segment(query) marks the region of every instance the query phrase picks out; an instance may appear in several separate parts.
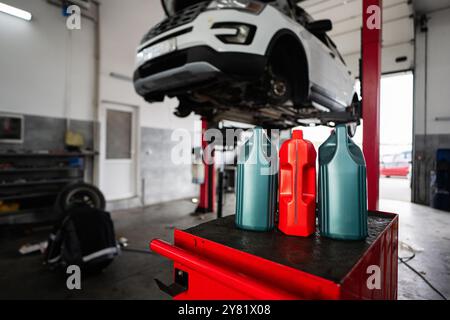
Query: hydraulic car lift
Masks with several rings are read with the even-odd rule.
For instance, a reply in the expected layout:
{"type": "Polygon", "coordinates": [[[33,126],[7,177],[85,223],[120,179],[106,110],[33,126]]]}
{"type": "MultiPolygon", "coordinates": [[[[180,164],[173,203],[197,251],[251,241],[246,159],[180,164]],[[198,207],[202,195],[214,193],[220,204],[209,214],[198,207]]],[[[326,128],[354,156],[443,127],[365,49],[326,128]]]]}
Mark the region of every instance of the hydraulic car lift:
{"type": "MultiPolygon", "coordinates": [[[[364,241],[339,241],[323,238],[317,233],[308,238],[289,237],[276,230],[271,232],[260,233],[238,230],[234,225],[234,216],[221,218],[184,231],[174,230],[174,246],[158,239],[150,243],[151,250],[174,261],[174,283],[168,286],[157,280],[159,287],[176,299],[397,299],[398,221],[398,215],[378,212],[379,146],[379,119],[381,64],[381,26],[366,23],[371,16],[379,14],[376,18],[381,22],[382,0],[363,0],[362,59],[362,70],[363,118],[364,122],[363,147],[367,165],[369,220],[369,237],[364,241]]],[[[213,166],[207,167],[205,174],[206,180],[201,189],[199,211],[213,211],[215,183],[213,166]]],[[[207,128],[206,120],[203,120],[203,130],[207,128]]],[[[202,141],[202,145],[206,147],[206,141],[202,141]]]]}
{"type": "MultiPolygon", "coordinates": [[[[209,159],[205,162],[206,159],[203,158],[205,171],[203,176],[205,177],[204,182],[200,187],[200,191],[199,202],[195,213],[203,213],[214,212],[215,198],[215,167],[213,162],[214,157],[214,152],[210,155],[213,159],[209,159]]],[[[201,139],[202,149],[205,150],[208,145],[208,141],[206,141],[205,137],[205,133],[208,128],[208,121],[204,118],[202,118],[202,128],[201,139]]]]}
{"type": "Polygon", "coordinates": [[[364,127],[363,132],[363,149],[365,157],[367,169],[368,189],[368,206],[369,210],[377,210],[379,197],[379,173],[380,167],[379,163],[380,159],[379,152],[380,138],[380,90],[381,68],[381,52],[382,32],[381,28],[382,14],[382,0],[363,0],[363,16],[362,39],[362,70],[360,76],[362,80],[363,112],[364,127]],[[378,13],[373,9],[378,7],[379,13],[378,21],[380,22],[379,28],[367,22],[378,13]]]}

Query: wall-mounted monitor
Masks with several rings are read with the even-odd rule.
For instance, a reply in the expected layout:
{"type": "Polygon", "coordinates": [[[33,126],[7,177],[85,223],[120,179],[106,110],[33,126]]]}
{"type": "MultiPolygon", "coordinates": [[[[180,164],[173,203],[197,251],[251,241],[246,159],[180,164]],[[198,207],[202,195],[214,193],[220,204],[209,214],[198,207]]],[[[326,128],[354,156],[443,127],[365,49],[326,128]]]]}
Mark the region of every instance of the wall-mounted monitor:
{"type": "Polygon", "coordinates": [[[0,113],[0,143],[23,143],[24,129],[24,117],[20,115],[16,115],[10,114],[0,113]]]}

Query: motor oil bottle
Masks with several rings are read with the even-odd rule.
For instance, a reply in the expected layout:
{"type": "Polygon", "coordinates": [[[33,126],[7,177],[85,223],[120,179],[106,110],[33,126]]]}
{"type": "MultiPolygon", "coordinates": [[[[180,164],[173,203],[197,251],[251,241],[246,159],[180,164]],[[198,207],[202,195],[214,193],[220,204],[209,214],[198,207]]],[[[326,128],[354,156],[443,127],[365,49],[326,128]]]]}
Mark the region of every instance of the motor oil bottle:
{"type": "Polygon", "coordinates": [[[252,134],[248,139],[238,150],[238,158],[236,188],[236,223],[237,227],[245,230],[260,231],[268,231],[274,228],[274,218],[277,205],[278,157],[277,147],[270,140],[265,131],[258,127],[252,130],[252,134]]]}
{"type": "Polygon", "coordinates": [[[364,239],[367,235],[367,185],[365,160],[362,152],[358,146],[351,140],[347,133],[347,129],[345,125],[338,125],[331,135],[319,148],[319,194],[318,198],[319,208],[319,227],[322,236],[336,239],[349,240],[357,240],[364,239]]]}
{"type": "Polygon", "coordinates": [[[280,149],[279,178],[279,221],[278,226],[279,230],[288,235],[306,237],[315,232],[316,226],[316,152],[312,143],[303,139],[303,132],[300,130],[294,130],[291,139],[285,141],[280,149]]]}

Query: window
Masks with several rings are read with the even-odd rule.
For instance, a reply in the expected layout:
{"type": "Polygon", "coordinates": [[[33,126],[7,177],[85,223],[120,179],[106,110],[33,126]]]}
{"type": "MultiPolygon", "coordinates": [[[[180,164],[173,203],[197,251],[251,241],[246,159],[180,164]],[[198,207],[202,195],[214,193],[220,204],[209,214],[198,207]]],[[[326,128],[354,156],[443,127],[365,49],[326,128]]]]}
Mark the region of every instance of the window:
{"type": "Polygon", "coordinates": [[[326,34],[325,36],[328,43],[328,46],[332,51],[340,60],[345,66],[346,64],[342,56],[338,50],[336,45],[326,34]]]}
{"type": "Polygon", "coordinates": [[[106,159],[132,159],[132,113],[128,112],[113,110],[107,110],[107,129],[106,159]]]}

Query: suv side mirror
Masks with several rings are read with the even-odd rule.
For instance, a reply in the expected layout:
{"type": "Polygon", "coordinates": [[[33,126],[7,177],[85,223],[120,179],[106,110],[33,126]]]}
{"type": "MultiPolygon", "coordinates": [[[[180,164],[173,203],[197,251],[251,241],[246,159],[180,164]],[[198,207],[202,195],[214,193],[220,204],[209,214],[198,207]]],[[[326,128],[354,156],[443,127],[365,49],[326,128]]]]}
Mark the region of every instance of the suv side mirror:
{"type": "Polygon", "coordinates": [[[306,29],[307,29],[312,33],[318,34],[322,34],[332,30],[333,27],[332,24],[331,20],[325,19],[327,20],[318,20],[307,24],[306,29]]]}

